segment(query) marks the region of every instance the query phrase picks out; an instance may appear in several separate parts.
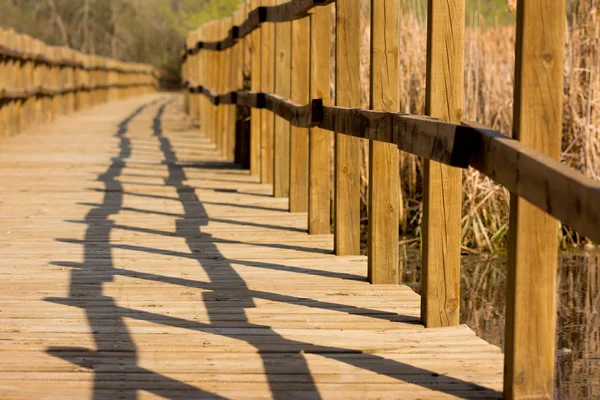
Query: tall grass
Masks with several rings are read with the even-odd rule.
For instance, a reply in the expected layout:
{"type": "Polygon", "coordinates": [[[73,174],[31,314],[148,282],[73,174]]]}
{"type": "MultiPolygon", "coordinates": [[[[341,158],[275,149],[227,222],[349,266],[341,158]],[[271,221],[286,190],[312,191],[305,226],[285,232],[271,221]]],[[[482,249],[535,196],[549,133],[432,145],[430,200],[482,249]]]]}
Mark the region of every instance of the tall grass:
{"type": "MultiPolygon", "coordinates": [[[[566,41],[563,141],[562,161],[595,180],[600,180],[600,18],[598,14],[600,0],[580,1],[570,0],[566,41]]],[[[512,132],[512,108],[513,104],[515,23],[488,23],[495,18],[479,14],[478,10],[471,8],[468,13],[465,50],[465,94],[464,119],[486,125],[509,136],[512,132]]],[[[463,199],[462,238],[463,250],[471,252],[501,252],[505,247],[508,224],[509,192],[475,170],[470,169],[463,172],[463,199]]],[[[423,114],[425,101],[426,22],[424,16],[426,8],[421,0],[401,0],[400,43],[400,110],[405,113],[423,114]]],[[[401,154],[401,183],[404,212],[402,225],[405,235],[420,235],[422,188],[422,163],[418,158],[405,154],[401,154]]],[[[368,105],[369,59],[369,13],[368,2],[364,1],[363,13],[362,64],[362,106],[368,105]]],[[[586,240],[564,226],[561,233],[563,247],[581,246],[586,240]]],[[[363,150],[362,187],[364,207],[366,214],[368,152],[363,150]]]]}

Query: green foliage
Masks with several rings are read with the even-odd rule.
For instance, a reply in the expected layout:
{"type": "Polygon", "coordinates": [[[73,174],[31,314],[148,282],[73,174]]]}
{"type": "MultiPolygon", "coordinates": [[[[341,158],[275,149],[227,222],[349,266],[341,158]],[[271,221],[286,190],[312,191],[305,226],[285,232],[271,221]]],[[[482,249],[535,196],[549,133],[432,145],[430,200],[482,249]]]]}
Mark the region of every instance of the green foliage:
{"type": "Polygon", "coordinates": [[[178,75],[181,52],[188,32],[209,20],[229,16],[238,6],[241,0],[0,0],[0,27],[13,29],[39,39],[50,45],[68,46],[86,53],[111,57],[126,61],[149,63],[178,75]]]}
{"type": "Polygon", "coordinates": [[[467,14],[466,12],[467,25],[480,25],[487,27],[498,25],[507,25],[515,23],[515,16],[509,13],[506,3],[506,0],[467,0],[466,4],[467,14]]]}
{"type": "MultiPolygon", "coordinates": [[[[487,27],[498,25],[507,25],[515,23],[515,16],[508,11],[506,0],[466,0],[466,22],[468,27],[473,25],[487,27]]],[[[401,8],[404,12],[408,12],[417,17],[420,21],[425,22],[427,14],[427,0],[400,0],[401,8]]]]}

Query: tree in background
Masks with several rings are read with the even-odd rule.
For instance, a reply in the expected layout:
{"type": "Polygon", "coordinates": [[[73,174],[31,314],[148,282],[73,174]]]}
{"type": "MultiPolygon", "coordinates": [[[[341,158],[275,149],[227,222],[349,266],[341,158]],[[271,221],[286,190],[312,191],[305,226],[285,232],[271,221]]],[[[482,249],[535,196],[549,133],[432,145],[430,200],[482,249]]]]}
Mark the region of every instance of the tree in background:
{"type": "Polygon", "coordinates": [[[67,46],[85,53],[110,57],[126,61],[150,63],[175,75],[179,75],[179,61],[186,34],[208,20],[230,15],[238,6],[240,0],[1,0],[0,5],[0,26],[33,36],[51,45],[67,46]]]}

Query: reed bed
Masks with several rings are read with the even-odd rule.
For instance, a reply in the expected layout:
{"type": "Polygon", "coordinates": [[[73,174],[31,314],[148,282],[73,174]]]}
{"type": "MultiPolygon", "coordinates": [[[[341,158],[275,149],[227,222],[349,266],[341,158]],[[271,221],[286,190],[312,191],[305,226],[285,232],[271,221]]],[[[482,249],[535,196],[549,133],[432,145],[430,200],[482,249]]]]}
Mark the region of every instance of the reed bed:
{"type": "MultiPolygon", "coordinates": [[[[600,0],[582,2],[571,0],[568,6],[566,42],[563,138],[562,161],[595,180],[600,180],[600,20],[598,13],[600,0]]],[[[469,10],[465,38],[465,95],[464,120],[483,124],[510,136],[512,132],[512,109],[513,101],[515,25],[486,24],[476,10],[469,10]]],[[[506,190],[475,170],[470,169],[463,172],[463,196],[462,241],[464,251],[472,253],[501,253],[506,247],[510,195],[506,190]]],[[[426,27],[423,4],[413,0],[404,0],[401,16],[399,36],[400,40],[400,112],[418,114],[424,114],[425,96],[426,27]]],[[[419,158],[402,153],[400,174],[404,211],[400,223],[404,236],[420,237],[422,187],[422,164],[419,158]]],[[[368,107],[369,79],[369,7],[367,1],[363,1],[363,35],[361,43],[362,105],[368,107]]],[[[361,177],[362,181],[363,221],[367,222],[368,144],[363,142],[361,177]]],[[[560,231],[562,248],[578,247],[589,242],[564,225],[560,231]]],[[[420,245],[417,239],[411,242],[413,247],[420,245]]]]}

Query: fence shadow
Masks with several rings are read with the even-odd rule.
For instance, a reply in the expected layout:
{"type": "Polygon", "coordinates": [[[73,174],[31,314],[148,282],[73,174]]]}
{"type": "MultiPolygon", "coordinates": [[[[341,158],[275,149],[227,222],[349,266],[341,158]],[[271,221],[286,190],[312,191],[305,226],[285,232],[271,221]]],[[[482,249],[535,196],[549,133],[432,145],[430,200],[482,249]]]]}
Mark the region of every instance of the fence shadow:
{"type": "MultiPolygon", "coordinates": [[[[295,377],[294,386],[303,393],[302,398],[321,399],[317,385],[307,361],[306,354],[316,354],[360,369],[387,376],[395,380],[425,387],[434,391],[456,395],[458,390],[463,398],[502,397],[499,392],[467,382],[376,355],[341,347],[323,346],[285,338],[269,326],[251,322],[246,309],[256,308],[255,299],[264,299],[284,303],[297,302],[298,297],[250,289],[232,264],[241,264],[250,267],[354,280],[354,275],[292,267],[271,263],[226,259],[219,251],[217,243],[237,243],[215,238],[203,230],[208,222],[206,209],[193,187],[187,184],[186,163],[180,161],[172,143],[163,131],[162,118],[170,102],[163,100],[153,119],[153,135],[158,141],[168,173],[163,185],[176,189],[177,197],[167,197],[180,202],[184,213],[174,215],[176,230],[172,232],[144,229],[146,233],[174,236],[184,239],[189,252],[180,252],[143,246],[112,243],[110,239],[112,230],[133,228],[114,223],[109,217],[125,209],[123,200],[126,193],[119,179],[132,152],[131,140],[127,136],[129,123],[152,105],[143,106],[121,123],[116,136],[120,138],[120,151],[106,172],[97,177],[105,186],[103,203],[93,205],[83,222],[88,225],[84,240],[57,239],[83,245],[84,261],[81,265],[56,261],[58,265],[72,266],[70,292],[68,298],[47,298],[51,302],[83,308],[96,344],[96,350],[73,347],[51,347],[47,351],[51,354],[92,370],[95,376],[93,398],[100,398],[107,385],[107,377],[120,377],[127,385],[119,390],[119,399],[136,399],[139,390],[146,390],[168,398],[197,397],[223,398],[217,395],[139,367],[136,345],[124,321],[124,317],[199,332],[205,332],[243,341],[254,348],[261,358],[266,379],[274,399],[290,398],[286,391],[291,383],[282,378],[292,370],[295,377]],[[208,323],[118,305],[114,298],[104,295],[102,289],[103,283],[112,281],[116,276],[126,276],[148,281],[166,283],[182,287],[203,289],[202,295],[208,318],[208,323]],[[126,249],[153,254],[160,254],[195,260],[210,279],[204,282],[115,268],[111,253],[115,249],[126,249]],[[218,329],[223,321],[222,302],[214,300],[232,298],[231,288],[235,288],[235,299],[227,303],[227,313],[236,323],[234,330],[218,329]],[[285,356],[286,369],[276,362],[278,356],[285,356]],[[105,312],[100,318],[95,311],[100,303],[105,312]],[[108,324],[114,327],[114,336],[102,328],[108,324]],[[214,260],[211,268],[206,267],[207,253],[214,260]],[[114,349],[128,349],[125,356],[114,349]],[[105,361],[93,362],[97,357],[103,357],[105,361]],[[431,379],[422,380],[423,374],[429,375],[431,379]],[[260,336],[243,332],[260,332],[260,336]],[[135,378],[144,375],[144,380],[135,378]]],[[[414,317],[344,305],[344,312],[351,314],[365,314],[382,320],[418,324],[418,320],[414,317]]],[[[311,299],[305,306],[328,310],[339,310],[343,305],[311,299]]],[[[286,247],[275,243],[262,245],[275,248],[286,247]]],[[[216,162],[211,168],[223,168],[223,162],[216,162]]]]}

